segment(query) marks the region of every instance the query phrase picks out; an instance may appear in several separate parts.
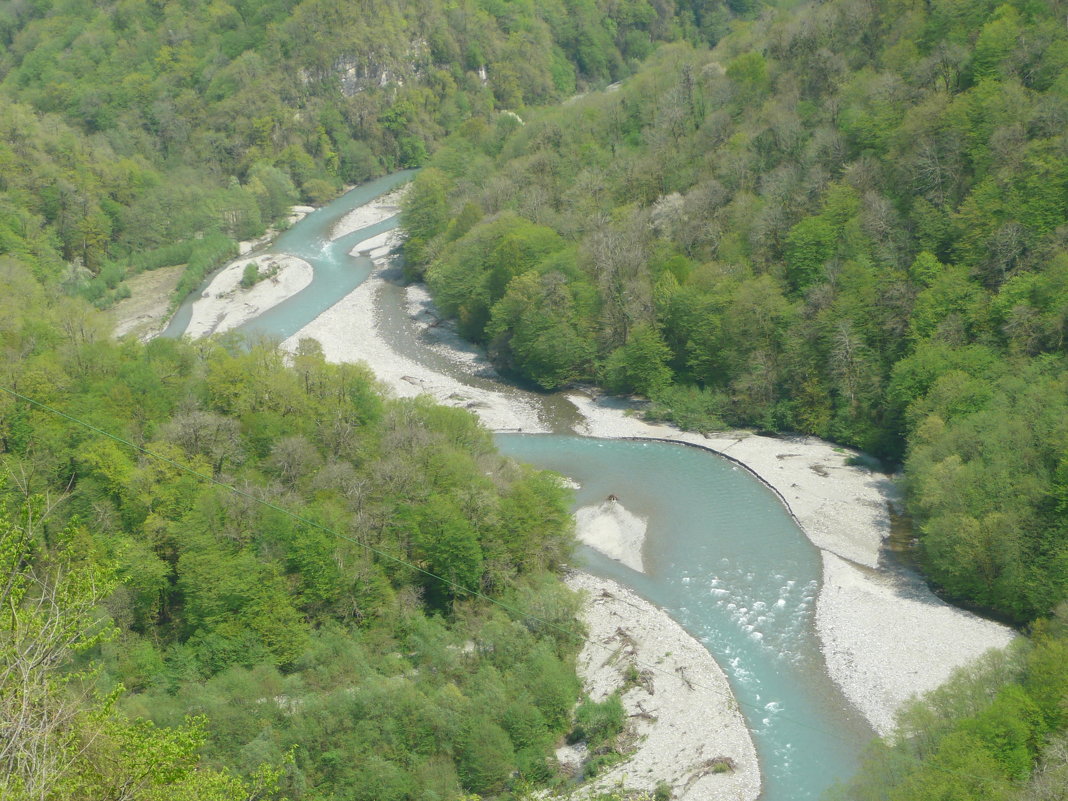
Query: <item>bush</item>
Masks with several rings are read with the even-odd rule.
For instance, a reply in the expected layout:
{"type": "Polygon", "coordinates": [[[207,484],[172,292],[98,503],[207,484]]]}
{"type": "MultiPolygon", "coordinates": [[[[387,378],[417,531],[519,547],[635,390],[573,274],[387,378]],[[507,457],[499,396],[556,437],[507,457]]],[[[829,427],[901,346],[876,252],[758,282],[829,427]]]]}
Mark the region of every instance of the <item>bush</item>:
{"type": "Polygon", "coordinates": [[[591,751],[612,740],[622,731],[625,720],[625,712],[619,694],[614,693],[600,703],[587,699],[577,709],[575,715],[576,723],[568,738],[571,743],[585,741],[591,751]]]}
{"type": "Polygon", "coordinates": [[[262,277],[260,273],[258,264],[255,262],[251,262],[245,266],[240,283],[240,286],[245,289],[249,289],[261,280],[262,277]]]}

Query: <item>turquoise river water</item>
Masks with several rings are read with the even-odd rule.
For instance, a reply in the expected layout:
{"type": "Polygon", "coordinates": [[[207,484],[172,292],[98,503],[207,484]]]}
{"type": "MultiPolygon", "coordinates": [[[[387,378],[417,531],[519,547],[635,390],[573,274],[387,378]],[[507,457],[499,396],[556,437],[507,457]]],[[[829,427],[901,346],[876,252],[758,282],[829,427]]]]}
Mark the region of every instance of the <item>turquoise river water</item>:
{"type": "MultiPolygon", "coordinates": [[[[638,573],[585,547],[579,550],[583,568],[621,582],[664,609],[709,649],[726,673],[754,738],[763,774],[763,801],[801,801],[818,798],[835,780],[850,777],[872,731],[829,679],[815,634],[814,605],[821,578],[819,555],[772,492],[742,468],[706,450],[661,442],[589,439],[569,434],[497,434],[496,440],[503,453],[574,478],[582,487],[576,491],[576,508],[616,495],[627,509],[649,520],[645,554],[646,574],[638,573]]],[[[348,256],[355,243],[396,226],[396,217],[331,242],[328,234],[341,216],[411,178],[410,170],[361,186],[307,217],[282,234],[269,249],[306,258],[314,268],[314,279],[306,289],[241,327],[242,332],[284,339],[300,329],[365,280],[372,266],[366,258],[348,256]]],[[[420,353],[416,335],[405,332],[404,355],[447,370],[432,352],[420,353]]],[[[179,336],[189,322],[189,305],[184,303],[164,335],[179,336]]],[[[386,309],[396,328],[400,314],[386,309]]],[[[544,403],[559,405],[561,399],[548,396],[544,403]]],[[[383,293],[387,300],[396,303],[397,293],[383,293]]]]}

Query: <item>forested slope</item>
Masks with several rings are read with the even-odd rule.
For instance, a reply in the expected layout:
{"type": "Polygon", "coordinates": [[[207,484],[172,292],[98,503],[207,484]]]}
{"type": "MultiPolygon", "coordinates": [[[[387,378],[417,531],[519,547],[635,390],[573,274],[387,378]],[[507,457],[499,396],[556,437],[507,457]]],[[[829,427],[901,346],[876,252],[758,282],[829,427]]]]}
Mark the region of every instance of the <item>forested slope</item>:
{"type": "MultiPolygon", "coordinates": [[[[179,291],[187,291],[246,239],[284,218],[293,202],[324,202],[350,183],[424,161],[440,140],[475,118],[507,135],[517,112],[623,78],[662,41],[715,38],[746,4],[582,0],[442,3],[425,0],[182,3],[48,1],[0,5],[0,382],[153,452],[164,462],[5,393],[0,398],[3,524],[0,528],[1,796],[43,798],[235,799],[253,797],[406,799],[490,795],[556,780],[549,747],[569,729],[578,692],[572,657],[578,644],[552,625],[573,622],[577,602],[551,574],[571,545],[566,495],[552,480],[502,462],[470,417],[419,403],[386,401],[361,369],[328,366],[310,349],[289,370],[269,347],[246,350],[239,342],[111,344],[106,322],[84,303],[107,306],[124,293],[123,278],[142,270],[185,264],[179,291]],[[536,613],[542,624],[515,617],[460,587],[536,613]],[[395,556],[456,583],[447,585],[391,560],[395,556]],[[236,493],[179,468],[237,487],[236,493]]],[[[617,731],[617,706],[585,709],[617,731]]]]}
{"type": "MultiPolygon", "coordinates": [[[[491,795],[553,780],[549,746],[567,729],[578,690],[571,664],[576,642],[458,590],[466,586],[560,624],[572,620],[576,602],[550,575],[569,547],[565,494],[549,478],[500,462],[482,431],[460,413],[381,398],[360,369],[328,366],[308,347],[288,370],[270,348],[244,349],[238,342],[110,344],[105,324],[78,296],[106,306],[132,271],[186,263],[185,287],[300,200],[317,202],[366,177],[429,160],[406,207],[410,268],[501,366],[548,389],[586,379],[652,397],[655,413],[694,428],[740,425],[812,433],[903,461],[928,576],[950,597],[1026,622],[1047,614],[1068,592],[1068,258],[1064,227],[1068,193],[1068,33],[1062,4],[935,1],[923,4],[838,0],[781,11],[740,2],[467,2],[97,3],[45,0],[0,6],[0,381],[172,460],[160,461],[6,394],[0,395],[3,521],[0,525],[0,658],[13,666],[37,644],[54,645],[20,683],[0,674],[1,720],[29,723],[0,736],[3,792],[49,798],[243,799],[453,798],[470,791],[491,795]],[[617,92],[590,92],[556,108],[537,108],[635,73],[617,92]],[[397,556],[457,583],[447,586],[368,549],[397,556]],[[179,464],[238,488],[238,494],[179,469],[179,464]]],[[[1063,617],[1040,625],[1033,651],[994,664],[972,687],[913,711],[897,752],[877,754],[852,797],[926,800],[945,789],[963,798],[1054,798],[1063,785],[1063,617]],[[1021,788],[1034,760],[1044,767],[1021,788]]]]}
{"type": "Polygon", "coordinates": [[[614,390],[651,396],[654,413],[697,429],[736,425],[810,433],[905,462],[908,495],[929,577],[948,597],[1022,622],[1047,613],[1068,594],[1068,246],[1068,139],[1068,32],[1060,4],[933,1],[925,4],[833,0],[740,22],[712,51],[683,44],[664,45],[624,86],[532,115],[502,143],[497,130],[474,120],[449,139],[416,182],[405,213],[412,275],[425,278],[442,309],[501,366],[547,389],[590,378],[614,390]]]}
{"type": "Polygon", "coordinates": [[[248,798],[262,764],[276,771],[277,793],[292,799],[442,799],[468,791],[494,796],[512,784],[552,780],[551,745],[570,729],[579,686],[574,673],[576,597],[551,574],[572,547],[568,492],[555,479],[501,459],[484,429],[466,412],[382,397],[363,367],[327,365],[314,346],[303,347],[289,369],[277,351],[232,340],[194,345],[170,340],[112,344],[96,312],[73,300],[57,302],[4,266],[2,310],[3,384],[81,422],[0,393],[0,501],[7,508],[0,531],[0,666],[0,795],[17,799],[248,798]],[[536,613],[535,620],[506,612],[487,599],[536,613]]]}
{"type": "Polygon", "coordinates": [[[195,263],[186,290],[226,249],[191,255],[166,249],[208,233],[242,240],[260,233],[295,201],[320,202],[333,197],[342,187],[402,166],[418,166],[438,141],[467,119],[563,98],[589,83],[601,84],[627,74],[662,40],[713,34],[729,19],[728,6],[672,2],[568,0],[544,3],[402,0],[349,3],[327,0],[189,3],[128,0],[115,4],[47,0],[0,6],[0,253],[11,252],[103,306],[113,300],[125,273],[167,264],[195,263]]]}

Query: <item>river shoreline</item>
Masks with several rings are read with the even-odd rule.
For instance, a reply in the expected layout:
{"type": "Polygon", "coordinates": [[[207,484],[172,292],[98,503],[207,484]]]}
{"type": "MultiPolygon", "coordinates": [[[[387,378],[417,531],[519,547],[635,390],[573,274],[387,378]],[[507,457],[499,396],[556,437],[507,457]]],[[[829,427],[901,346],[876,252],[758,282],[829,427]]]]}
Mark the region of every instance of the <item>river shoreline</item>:
{"type": "Polygon", "coordinates": [[[534,405],[524,405],[499,393],[468,386],[456,379],[430,370],[396,352],[381,334],[375,318],[376,298],[385,282],[381,271],[390,263],[388,257],[374,260],[374,268],[370,276],[354,290],[309,324],[281,343],[281,348],[293,352],[301,339],[310,338],[318,341],[327,360],[333,362],[364,362],[369,366],[380,383],[399,397],[415,397],[426,393],[444,405],[467,409],[475,413],[486,427],[495,430],[509,429],[537,433],[548,433],[549,429],[540,419],[534,405]]]}
{"type": "MultiPolygon", "coordinates": [[[[660,681],[656,706],[661,726],[638,724],[639,737],[634,754],[591,786],[607,787],[625,776],[627,786],[652,790],[660,779],[669,782],[677,791],[676,798],[751,801],[759,796],[760,782],[753,741],[719,665],[711,655],[662,610],[613,582],[578,573],[586,579],[571,579],[588,588],[597,585],[596,596],[584,608],[592,630],[600,631],[601,612],[594,605],[602,589],[631,601],[613,612],[615,623],[602,637],[608,640],[615,636],[641,639],[659,630],[658,638],[669,636],[691,663],[701,663],[701,684],[721,688],[714,718],[717,744],[723,742],[722,754],[709,752],[709,728],[701,723],[707,719],[692,690],[660,681]],[[710,773],[707,761],[721,755],[735,760],[737,777],[710,773]],[[724,695],[732,702],[723,706],[724,695]]],[[[283,342],[281,348],[292,351],[303,337],[318,340],[329,362],[364,362],[391,393],[402,398],[428,394],[440,403],[472,410],[489,430],[551,433],[550,427],[538,417],[537,409],[519,393],[492,392],[466,385],[452,377],[431,370],[399,354],[382,335],[379,324],[379,297],[391,259],[378,258],[368,279],[320,317],[283,342]]],[[[578,663],[582,679],[599,687],[609,668],[596,664],[589,654],[578,663]]],[[[423,318],[419,325],[429,325],[420,288],[413,290],[405,313],[423,318]]],[[[628,537],[621,553],[629,562],[640,564],[641,538],[628,537]]],[[[469,353],[461,352],[454,358],[457,364],[474,366],[469,353]]],[[[624,685],[621,673],[604,695],[624,685]]],[[[595,547],[599,544],[596,533],[586,540],[595,547]]],[[[663,659],[670,646],[651,660],[663,659]]],[[[635,705],[630,715],[645,714],[635,705]]]]}
{"type": "MultiPolygon", "coordinates": [[[[856,453],[810,437],[771,438],[740,430],[707,436],[647,422],[631,415],[620,400],[571,391],[568,395],[584,421],[575,432],[590,437],[662,440],[705,448],[741,464],[777,494],[806,536],[823,554],[823,579],[817,601],[817,632],[830,676],[878,734],[891,733],[896,710],[910,697],[938,687],[951,673],[992,648],[1005,646],[1016,636],[1012,630],[941,602],[920,582],[880,568],[880,548],[891,527],[886,504],[897,499],[891,479],[851,463],[856,453]]],[[[319,339],[330,361],[365,361],[380,380],[401,396],[425,393],[444,403],[468,407],[492,430],[545,432],[536,412],[512,393],[479,391],[480,402],[456,402],[476,390],[396,354],[377,330],[377,293],[385,260],[378,260],[369,280],[283,346],[292,348],[302,335],[319,339]],[[352,331],[365,332],[359,342],[350,335],[352,331]]],[[[408,303],[409,313],[421,315],[420,326],[430,325],[421,287],[409,291],[419,302],[408,303]]],[[[470,360],[460,356],[454,362],[461,365],[470,360]]]]}
{"type": "MultiPolygon", "coordinates": [[[[628,719],[626,737],[640,744],[634,755],[583,786],[577,797],[585,797],[614,788],[623,782],[629,790],[652,792],[661,780],[672,788],[672,798],[686,800],[753,801],[760,795],[761,781],[755,748],[724,673],[709,651],[659,608],[614,581],[575,571],[564,577],[567,585],[587,597],[582,614],[589,636],[577,660],[590,699],[599,702],[623,687],[622,699],[628,719]]],[[[569,746],[558,750],[561,763],[579,768],[584,753],[569,746]]]]}
{"type": "Polygon", "coordinates": [[[650,439],[676,442],[712,451],[746,468],[777,495],[810,541],[822,552],[823,576],[816,607],[816,628],[829,673],[846,697],[881,736],[891,733],[895,713],[906,700],[940,686],[953,672],[992,648],[1006,647],[1016,635],[1013,630],[950,605],[935,596],[918,576],[881,567],[881,545],[890,532],[888,504],[897,501],[895,488],[889,478],[853,463],[858,453],[811,437],[766,437],[742,431],[703,435],[630,417],[622,407],[575,392],[568,397],[579,406],[587,422],[584,434],[592,437],[650,439]]]}
{"type": "MultiPolygon", "coordinates": [[[[706,436],[648,422],[631,415],[620,401],[572,391],[567,398],[578,408],[584,421],[577,433],[592,437],[664,440],[705,448],[740,464],[776,493],[811,542],[822,551],[824,576],[817,602],[817,631],[831,678],[879,734],[892,732],[895,711],[909,698],[940,686],[953,671],[993,648],[1006,646],[1016,635],[1011,629],[952,606],[938,599],[917,577],[880,568],[881,545],[890,532],[889,503],[897,502],[897,492],[890,478],[859,465],[856,452],[810,437],[771,438],[740,430],[706,436]]],[[[517,398],[502,392],[487,408],[471,407],[490,429],[532,431],[529,408],[520,407],[517,398]],[[509,419],[508,406],[515,406],[516,414],[509,419]]],[[[391,371],[390,362],[397,357],[384,342],[369,358],[352,347],[335,347],[333,358],[365,358],[379,377],[391,371]]],[[[374,295],[369,292],[353,305],[364,307],[360,318],[375,327],[374,295]]],[[[437,398],[449,403],[449,395],[429,381],[421,387],[437,398]]],[[[387,379],[393,389],[407,389],[387,379]]],[[[425,318],[426,305],[417,304],[425,318]]]]}

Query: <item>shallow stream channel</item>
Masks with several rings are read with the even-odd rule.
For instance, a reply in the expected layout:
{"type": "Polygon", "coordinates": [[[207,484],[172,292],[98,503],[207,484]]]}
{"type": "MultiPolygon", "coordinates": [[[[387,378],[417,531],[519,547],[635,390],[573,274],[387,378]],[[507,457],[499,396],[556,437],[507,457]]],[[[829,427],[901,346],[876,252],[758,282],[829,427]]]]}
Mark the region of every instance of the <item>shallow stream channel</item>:
{"type": "MultiPolygon", "coordinates": [[[[579,548],[580,565],[589,572],[618,581],[664,609],[709,650],[728,676],[738,704],[751,729],[761,767],[764,801],[816,800],[837,779],[847,779],[856,769],[861,749],[874,733],[828,677],[815,630],[814,609],[821,579],[820,556],[774,493],[741,467],[706,450],[668,442],[582,438],[571,432],[580,415],[563,396],[539,395],[480,376],[445,356],[409,318],[399,280],[377,294],[379,330],[403,356],[471,385],[520,394],[535,404],[555,434],[498,433],[495,438],[502,453],[573,478],[579,485],[575,508],[599,503],[614,494],[629,511],[649,521],[644,549],[645,573],[636,572],[586,547],[579,548]]],[[[330,230],[342,216],[412,178],[409,170],[360,186],[292,226],[269,246],[270,252],[297,255],[312,264],[315,277],[305,289],[237,329],[282,340],[294,334],[364,281],[372,270],[370,259],[348,255],[354,244],[398,225],[397,216],[331,242],[330,230]]],[[[163,335],[181,336],[189,320],[192,298],[181,306],[163,335]]]]}

